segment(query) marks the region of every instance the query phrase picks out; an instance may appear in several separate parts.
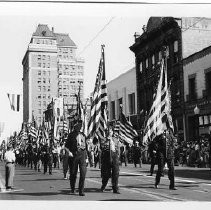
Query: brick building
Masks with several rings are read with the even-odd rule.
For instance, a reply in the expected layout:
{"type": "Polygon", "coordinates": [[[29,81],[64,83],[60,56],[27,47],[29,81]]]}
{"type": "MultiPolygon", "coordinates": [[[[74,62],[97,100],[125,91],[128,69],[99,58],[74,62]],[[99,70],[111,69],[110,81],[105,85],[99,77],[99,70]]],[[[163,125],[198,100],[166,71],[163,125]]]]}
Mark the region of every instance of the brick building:
{"type": "Polygon", "coordinates": [[[52,97],[63,97],[65,106],[66,105],[72,106],[76,104],[75,95],[78,91],[79,85],[81,85],[81,97],[83,100],[83,70],[84,60],[76,57],[76,52],[77,46],[71,39],[68,34],[59,33],[55,33],[53,27],[51,31],[47,25],[39,24],[36,30],[33,34],[22,62],[23,68],[23,122],[30,122],[33,114],[38,124],[42,123],[43,113],[52,99],[52,97]]]}
{"type": "Polygon", "coordinates": [[[153,96],[157,83],[160,67],[159,63],[162,56],[162,52],[165,46],[167,49],[167,67],[168,81],[171,81],[172,107],[172,114],[173,120],[176,130],[181,137],[182,138],[186,138],[185,130],[184,95],[183,70],[183,59],[200,50],[210,45],[211,43],[211,19],[203,18],[184,18],[162,17],[151,17],[148,21],[147,26],[143,28],[143,32],[141,35],[135,34],[135,43],[129,48],[134,52],[136,60],[136,69],[137,91],[137,117],[140,116],[140,126],[142,125],[146,116],[139,113],[145,113],[149,111],[153,101],[153,96]],[[144,112],[140,111],[144,109],[144,112]]]}
{"type": "Polygon", "coordinates": [[[187,136],[187,140],[196,140],[200,137],[198,135],[208,134],[211,130],[211,46],[206,48],[189,56],[183,61],[184,65],[184,89],[185,111],[185,116],[187,136]],[[194,108],[198,107],[198,113],[194,112],[194,108]]]}

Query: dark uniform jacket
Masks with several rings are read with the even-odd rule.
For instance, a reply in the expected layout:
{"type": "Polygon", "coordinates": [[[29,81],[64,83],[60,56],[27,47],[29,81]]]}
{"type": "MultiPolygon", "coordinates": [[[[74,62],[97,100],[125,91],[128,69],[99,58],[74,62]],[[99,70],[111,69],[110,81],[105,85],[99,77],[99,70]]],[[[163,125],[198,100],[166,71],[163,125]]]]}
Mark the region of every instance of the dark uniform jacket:
{"type": "Polygon", "coordinates": [[[71,132],[68,136],[68,137],[65,147],[69,149],[69,150],[73,155],[74,156],[75,156],[79,148],[80,149],[84,150],[86,149],[85,134],[81,132],[78,132],[75,131],[71,132]],[[84,141],[81,141],[81,143],[80,147],[78,147],[77,142],[77,137],[79,133],[84,136],[84,141]]]}

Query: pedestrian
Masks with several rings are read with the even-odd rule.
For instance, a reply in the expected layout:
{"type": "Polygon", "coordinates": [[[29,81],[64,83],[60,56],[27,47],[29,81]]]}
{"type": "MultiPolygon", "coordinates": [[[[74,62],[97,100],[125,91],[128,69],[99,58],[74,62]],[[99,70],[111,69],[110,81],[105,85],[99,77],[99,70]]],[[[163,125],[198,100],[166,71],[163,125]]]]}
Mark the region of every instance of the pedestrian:
{"type": "Polygon", "coordinates": [[[12,149],[13,149],[12,146],[9,145],[5,154],[4,159],[6,163],[5,166],[5,186],[7,190],[11,190],[14,186],[13,185],[13,181],[15,173],[15,161],[16,159],[15,154],[12,149]]]}
{"type": "Polygon", "coordinates": [[[80,171],[79,188],[79,195],[81,196],[85,196],[84,189],[86,173],[87,170],[86,165],[87,154],[86,147],[86,137],[84,133],[82,131],[82,122],[80,119],[74,127],[74,130],[68,135],[68,139],[66,143],[66,148],[68,148],[70,152],[69,155],[69,161],[70,177],[70,181],[71,193],[75,194],[75,185],[77,176],[78,168],[78,166],[80,171]]]}
{"type": "Polygon", "coordinates": [[[67,179],[68,166],[69,154],[70,153],[69,148],[68,150],[65,146],[65,144],[61,143],[61,148],[60,153],[61,159],[63,166],[63,171],[64,179],[67,179]]]}
{"type": "Polygon", "coordinates": [[[54,157],[53,156],[53,151],[54,149],[53,144],[51,144],[49,149],[48,152],[48,161],[49,171],[49,175],[52,175],[53,159],[54,157]]]}
{"type": "Polygon", "coordinates": [[[160,179],[163,173],[165,163],[167,163],[168,169],[168,177],[170,181],[169,189],[172,190],[176,190],[175,186],[175,182],[174,159],[174,152],[176,140],[174,136],[173,135],[172,130],[169,128],[162,134],[156,137],[157,151],[158,168],[155,181],[155,188],[157,189],[160,182],[160,179]]]}
{"type": "Polygon", "coordinates": [[[135,168],[138,163],[139,165],[140,169],[142,166],[142,153],[140,145],[139,147],[139,142],[137,141],[135,141],[135,144],[133,148],[133,161],[135,168]]]}
{"type": "Polygon", "coordinates": [[[119,162],[120,148],[120,144],[119,140],[115,137],[113,135],[113,131],[111,127],[108,127],[110,128],[106,131],[107,137],[103,143],[101,143],[102,150],[101,159],[101,173],[102,181],[101,192],[104,192],[105,189],[109,179],[111,176],[111,178],[113,193],[120,194],[118,185],[119,173],[119,162]]]}

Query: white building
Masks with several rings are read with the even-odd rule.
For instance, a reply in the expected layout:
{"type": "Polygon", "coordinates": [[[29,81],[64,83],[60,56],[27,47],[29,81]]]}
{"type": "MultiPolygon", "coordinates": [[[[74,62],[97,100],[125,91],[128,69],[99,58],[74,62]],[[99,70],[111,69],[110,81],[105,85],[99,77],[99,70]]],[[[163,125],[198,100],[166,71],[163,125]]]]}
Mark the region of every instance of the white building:
{"type": "Polygon", "coordinates": [[[121,104],[123,108],[123,112],[126,116],[133,117],[137,112],[137,102],[136,81],[136,72],[135,67],[124,73],[122,74],[116,78],[107,83],[108,95],[108,103],[109,117],[109,121],[116,119],[116,121],[119,117],[120,110],[120,106],[121,104]]]}

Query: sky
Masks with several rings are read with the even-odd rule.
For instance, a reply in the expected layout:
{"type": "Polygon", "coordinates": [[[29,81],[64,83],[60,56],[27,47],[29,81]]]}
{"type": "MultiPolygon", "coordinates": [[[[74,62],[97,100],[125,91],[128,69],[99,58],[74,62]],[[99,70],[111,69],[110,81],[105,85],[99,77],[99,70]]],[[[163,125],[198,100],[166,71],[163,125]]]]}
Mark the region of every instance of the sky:
{"type": "Polygon", "coordinates": [[[105,54],[106,76],[108,82],[125,72],[131,69],[135,64],[135,57],[133,53],[129,48],[134,42],[134,33],[138,32],[142,35],[142,27],[147,24],[148,19],[152,16],[197,17],[211,17],[210,11],[211,5],[187,5],[183,4],[175,5],[164,5],[160,4],[156,5],[126,4],[87,4],[47,3],[0,3],[0,58],[1,62],[0,69],[0,122],[5,122],[4,132],[0,138],[0,140],[12,134],[13,131],[20,131],[22,120],[22,110],[18,113],[10,110],[9,101],[6,94],[11,93],[22,94],[22,60],[27,49],[30,39],[38,24],[47,24],[51,30],[53,26],[56,33],[68,33],[70,37],[77,45],[77,55],[85,59],[84,72],[84,89],[86,98],[93,91],[100,58],[101,45],[105,44],[105,54]]]}

